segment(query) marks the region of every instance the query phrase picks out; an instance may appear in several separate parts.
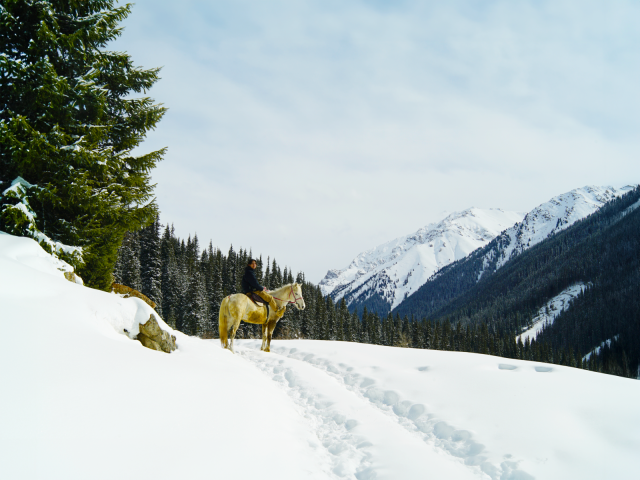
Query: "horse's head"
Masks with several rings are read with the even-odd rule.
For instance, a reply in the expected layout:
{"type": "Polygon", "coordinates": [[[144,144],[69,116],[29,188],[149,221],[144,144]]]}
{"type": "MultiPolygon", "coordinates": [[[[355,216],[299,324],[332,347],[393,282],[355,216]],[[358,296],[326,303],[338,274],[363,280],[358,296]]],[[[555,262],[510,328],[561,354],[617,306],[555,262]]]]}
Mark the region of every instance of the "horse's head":
{"type": "Polygon", "coordinates": [[[300,284],[296,283],[295,282],[292,286],[292,291],[294,299],[295,306],[296,306],[298,310],[304,310],[305,308],[305,303],[302,294],[302,289],[300,284]]]}

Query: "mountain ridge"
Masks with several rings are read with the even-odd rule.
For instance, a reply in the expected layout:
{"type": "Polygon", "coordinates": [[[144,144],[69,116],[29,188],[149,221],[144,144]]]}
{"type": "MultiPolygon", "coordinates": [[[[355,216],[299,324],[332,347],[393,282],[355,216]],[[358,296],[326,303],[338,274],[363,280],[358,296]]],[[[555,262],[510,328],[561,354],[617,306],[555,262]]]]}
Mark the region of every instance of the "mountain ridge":
{"type": "Polygon", "coordinates": [[[629,185],[619,188],[608,186],[584,186],[556,196],[525,214],[497,209],[480,209],[472,207],[461,212],[454,212],[439,222],[431,223],[411,234],[399,237],[359,254],[346,268],[329,270],[319,285],[324,295],[338,301],[344,298],[351,310],[364,307],[383,315],[398,307],[426,283],[437,278],[443,268],[456,262],[462,261],[478,249],[495,241],[496,247],[487,251],[472,283],[478,282],[486,270],[494,271],[500,268],[512,258],[594,212],[607,202],[632,190],[634,186],[629,185]]]}
{"type": "Polygon", "coordinates": [[[505,211],[501,209],[481,209],[473,207],[459,212],[454,212],[438,222],[431,223],[408,235],[399,237],[359,254],[347,268],[330,270],[319,284],[324,295],[330,295],[335,301],[344,298],[349,305],[364,295],[365,300],[378,297],[391,308],[400,304],[404,298],[425,283],[427,279],[444,266],[467,255],[487,243],[507,227],[524,217],[523,213],[505,211]]]}

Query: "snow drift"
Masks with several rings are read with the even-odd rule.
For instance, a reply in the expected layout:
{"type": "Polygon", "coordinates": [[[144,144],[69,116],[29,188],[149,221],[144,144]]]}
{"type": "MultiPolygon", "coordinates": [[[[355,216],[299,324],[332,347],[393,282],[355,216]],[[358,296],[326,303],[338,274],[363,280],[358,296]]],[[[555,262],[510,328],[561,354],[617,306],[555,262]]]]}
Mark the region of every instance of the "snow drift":
{"type": "Polygon", "coordinates": [[[144,302],[86,288],[63,278],[64,265],[47,255],[33,240],[0,234],[0,324],[4,341],[0,353],[0,375],[3,393],[0,399],[0,478],[15,479],[267,478],[288,479],[491,479],[495,480],[635,478],[640,470],[640,382],[565,367],[465,353],[405,349],[338,342],[274,340],[271,354],[258,351],[260,341],[240,341],[236,356],[220,348],[218,340],[199,340],[176,332],[178,350],[170,354],[148,350],[125,334],[150,317],[151,309],[144,302]]]}

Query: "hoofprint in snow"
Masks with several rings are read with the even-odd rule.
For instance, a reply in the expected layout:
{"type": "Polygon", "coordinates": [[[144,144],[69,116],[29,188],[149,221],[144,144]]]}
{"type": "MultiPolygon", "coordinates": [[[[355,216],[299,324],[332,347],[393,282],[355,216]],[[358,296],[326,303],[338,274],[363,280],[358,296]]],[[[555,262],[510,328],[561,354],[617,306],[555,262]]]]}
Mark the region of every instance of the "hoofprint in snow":
{"type": "Polygon", "coordinates": [[[259,352],[260,341],[246,340],[239,343],[239,355],[255,364],[293,399],[299,412],[314,425],[320,442],[332,456],[332,471],[347,478],[376,479],[468,478],[470,473],[484,479],[633,479],[640,469],[640,413],[637,408],[640,392],[640,382],[567,367],[467,353],[408,349],[339,342],[299,340],[275,341],[272,355],[259,352]]]}
{"type": "Polygon", "coordinates": [[[516,255],[594,212],[607,202],[632,190],[636,186],[626,186],[621,188],[586,186],[555,197],[537,207],[525,215],[495,209],[491,210],[470,209],[460,213],[454,213],[439,223],[429,225],[415,233],[392,241],[358,255],[347,268],[340,270],[330,270],[320,283],[323,293],[337,300],[344,297],[350,305],[355,299],[363,300],[376,293],[386,300],[393,309],[425,283],[440,269],[452,262],[464,258],[475,249],[484,246],[497,236],[500,240],[496,250],[489,251],[484,265],[499,268],[516,255]]]}
{"type": "Polygon", "coordinates": [[[148,350],[127,335],[153,312],[144,302],[94,290],[66,281],[56,260],[51,258],[33,240],[0,234],[0,324],[4,341],[0,353],[0,375],[3,393],[0,397],[0,479],[208,479],[212,478],[265,479],[487,479],[635,479],[640,468],[640,382],[571,368],[467,353],[406,349],[339,342],[273,340],[271,354],[258,351],[260,341],[240,341],[236,355],[221,348],[217,340],[199,340],[174,331],[179,349],[170,354],[148,350]]]}
{"type": "Polygon", "coordinates": [[[528,339],[533,341],[545,326],[550,326],[561,313],[569,308],[572,302],[579,294],[583,292],[586,287],[585,283],[579,283],[567,288],[547,302],[538,312],[531,322],[531,327],[526,329],[523,333],[516,338],[516,341],[520,340],[524,343],[528,339]]]}
{"type": "Polygon", "coordinates": [[[324,295],[331,294],[335,301],[345,297],[349,304],[357,297],[378,293],[394,308],[402,302],[406,296],[414,292],[428,280],[436,271],[452,262],[463,258],[476,249],[485,245],[501,232],[523,218],[524,214],[496,209],[471,208],[464,211],[451,214],[438,223],[430,224],[409,235],[401,237],[359,254],[346,269],[338,270],[330,270],[319,284],[324,295]]]}

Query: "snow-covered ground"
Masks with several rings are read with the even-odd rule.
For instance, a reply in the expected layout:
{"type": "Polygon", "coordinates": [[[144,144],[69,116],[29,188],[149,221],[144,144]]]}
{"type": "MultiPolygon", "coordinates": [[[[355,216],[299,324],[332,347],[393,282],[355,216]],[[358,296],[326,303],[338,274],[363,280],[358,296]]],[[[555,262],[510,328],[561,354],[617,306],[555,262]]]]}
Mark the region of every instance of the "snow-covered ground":
{"type": "Polygon", "coordinates": [[[178,350],[170,354],[148,350],[124,333],[153,313],[144,302],[96,291],[65,280],[58,264],[32,240],[0,234],[0,325],[4,342],[0,350],[0,478],[13,479],[256,479],[498,479],[503,480],[550,479],[635,479],[640,469],[640,382],[564,367],[465,353],[405,349],[338,342],[273,340],[271,354],[260,352],[258,340],[239,341],[236,355],[221,349],[218,341],[194,339],[176,332],[178,350]]]}
{"type": "Polygon", "coordinates": [[[532,326],[516,338],[516,342],[519,338],[524,343],[528,337],[530,341],[535,339],[537,335],[544,327],[552,324],[561,312],[565,311],[570,307],[571,303],[587,286],[583,283],[578,283],[564,290],[559,294],[551,299],[539,310],[537,314],[532,320],[532,326]]]}

